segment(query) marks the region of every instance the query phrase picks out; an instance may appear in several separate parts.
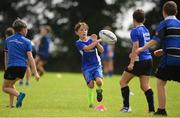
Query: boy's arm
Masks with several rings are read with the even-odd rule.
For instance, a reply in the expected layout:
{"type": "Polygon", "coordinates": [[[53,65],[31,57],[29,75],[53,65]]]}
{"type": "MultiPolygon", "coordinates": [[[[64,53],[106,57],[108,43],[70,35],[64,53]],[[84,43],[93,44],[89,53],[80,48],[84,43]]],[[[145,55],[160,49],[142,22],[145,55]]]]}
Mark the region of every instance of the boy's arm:
{"type": "Polygon", "coordinates": [[[162,56],[164,52],[163,53],[163,49],[159,49],[155,51],[154,50],[154,54],[157,58],[158,57],[162,56]]]}
{"type": "Polygon", "coordinates": [[[137,41],[133,43],[133,46],[130,58],[130,64],[128,65],[128,69],[131,70],[133,69],[135,60],[136,60],[137,55],[136,51],[139,47],[139,42],[137,41]]]}
{"type": "Polygon", "coordinates": [[[5,70],[7,70],[8,57],[8,52],[6,51],[4,51],[4,60],[5,70]]]}
{"type": "Polygon", "coordinates": [[[99,52],[102,53],[104,52],[104,48],[103,47],[99,42],[96,46],[99,52]]]}
{"type": "Polygon", "coordinates": [[[32,52],[30,51],[27,52],[28,59],[31,65],[32,69],[33,72],[37,81],[38,81],[40,77],[37,71],[34,59],[32,55],[32,52]]]}
{"type": "Polygon", "coordinates": [[[83,49],[84,51],[88,51],[93,49],[95,46],[96,48],[96,46],[100,41],[101,40],[97,40],[95,41],[94,41],[89,45],[84,46],[83,49]]]}
{"type": "Polygon", "coordinates": [[[152,39],[153,40],[150,40],[147,44],[142,47],[137,49],[136,52],[138,55],[141,51],[142,52],[147,49],[157,44],[157,41],[152,39]]]}
{"type": "MultiPolygon", "coordinates": [[[[101,39],[97,40],[97,35],[96,34],[92,34],[91,37],[93,41],[90,45],[86,46],[84,46],[83,50],[86,51],[88,51],[92,49],[98,45],[99,43],[100,41],[101,43],[101,39]]],[[[98,50],[99,50],[99,49],[98,48],[98,50]]]]}

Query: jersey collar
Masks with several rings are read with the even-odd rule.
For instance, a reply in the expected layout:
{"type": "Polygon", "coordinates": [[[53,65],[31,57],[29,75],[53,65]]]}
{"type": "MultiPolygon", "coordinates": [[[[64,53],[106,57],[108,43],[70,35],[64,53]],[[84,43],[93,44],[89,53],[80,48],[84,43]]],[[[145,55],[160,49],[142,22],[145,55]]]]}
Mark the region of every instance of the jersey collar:
{"type": "Polygon", "coordinates": [[[172,19],[177,19],[176,16],[169,16],[165,18],[165,20],[172,19]]]}

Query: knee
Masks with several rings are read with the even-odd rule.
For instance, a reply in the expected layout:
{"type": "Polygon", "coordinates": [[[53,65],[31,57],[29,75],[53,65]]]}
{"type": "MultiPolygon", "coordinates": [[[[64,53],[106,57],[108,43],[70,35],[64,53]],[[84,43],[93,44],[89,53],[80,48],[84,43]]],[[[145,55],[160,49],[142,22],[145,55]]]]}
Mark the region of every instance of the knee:
{"type": "Polygon", "coordinates": [[[119,83],[120,83],[121,88],[125,87],[128,83],[125,81],[123,80],[125,79],[121,79],[119,83]]]}
{"type": "Polygon", "coordinates": [[[99,86],[103,85],[102,84],[102,79],[98,78],[97,80],[96,78],[96,84],[99,86]]]}
{"type": "Polygon", "coordinates": [[[140,86],[141,90],[145,92],[149,89],[150,89],[150,86],[149,85],[141,84],[140,86]]]}
{"type": "Polygon", "coordinates": [[[93,87],[94,89],[94,82],[92,81],[90,81],[88,85],[88,87],[92,89],[93,87]]]}

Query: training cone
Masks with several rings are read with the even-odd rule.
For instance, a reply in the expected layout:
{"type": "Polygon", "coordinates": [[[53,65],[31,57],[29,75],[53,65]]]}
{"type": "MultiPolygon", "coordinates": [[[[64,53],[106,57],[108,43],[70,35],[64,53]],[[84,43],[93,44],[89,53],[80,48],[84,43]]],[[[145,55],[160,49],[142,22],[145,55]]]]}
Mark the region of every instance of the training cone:
{"type": "Polygon", "coordinates": [[[104,111],[108,109],[103,105],[97,105],[95,108],[96,111],[104,111]]]}

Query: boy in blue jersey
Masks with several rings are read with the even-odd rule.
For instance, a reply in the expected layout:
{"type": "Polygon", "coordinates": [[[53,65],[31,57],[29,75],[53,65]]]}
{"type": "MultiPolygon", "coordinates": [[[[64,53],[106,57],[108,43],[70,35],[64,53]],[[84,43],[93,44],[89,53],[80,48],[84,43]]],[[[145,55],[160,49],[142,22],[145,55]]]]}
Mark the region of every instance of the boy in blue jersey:
{"type": "Polygon", "coordinates": [[[150,53],[149,50],[146,50],[141,53],[138,56],[135,51],[140,47],[144,46],[150,39],[150,35],[148,29],[143,25],[145,18],[144,11],[140,9],[137,10],[133,12],[133,23],[135,27],[132,30],[130,36],[131,34],[131,37],[133,44],[132,50],[130,56],[130,62],[128,66],[123,73],[122,76],[121,81],[120,79],[121,92],[123,99],[123,108],[119,111],[124,112],[131,112],[131,108],[129,104],[129,94],[130,92],[128,84],[134,76],[138,76],[139,78],[140,83],[140,87],[144,93],[145,94],[148,105],[148,111],[150,112],[154,112],[154,103],[153,92],[149,84],[149,79],[151,74],[152,68],[152,58],[150,53]]]}
{"type": "Polygon", "coordinates": [[[97,97],[97,101],[100,102],[102,101],[103,97],[102,93],[103,91],[101,87],[102,85],[102,80],[103,76],[101,62],[100,58],[98,54],[98,50],[101,54],[103,52],[103,48],[100,43],[101,41],[101,39],[97,40],[97,35],[93,34],[91,36],[87,36],[89,27],[88,26],[85,22],[80,22],[76,24],[74,29],[76,34],[79,38],[76,42],[76,45],[79,51],[82,56],[82,71],[88,87],[88,95],[89,107],[92,108],[94,107],[94,94],[93,96],[94,81],[96,82],[97,86],[97,91],[96,89],[97,97]]]}
{"type": "Polygon", "coordinates": [[[22,103],[25,96],[25,93],[20,92],[16,91],[15,84],[19,79],[23,79],[24,75],[26,71],[27,64],[27,60],[29,60],[30,63],[34,73],[36,79],[39,80],[39,75],[37,72],[34,60],[32,54],[32,46],[30,40],[26,38],[25,37],[27,33],[27,24],[22,20],[18,18],[13,23],[13,27],[16,33],[13,35],[7,38],[5,42],[5,50],[4,48],[5,54],[5,70],[4,77],[3,88],[2,88],[4,92],[10,95],[10,107],[13,107],[13,100],[15,95],[17,98],[16,106],[17,108],[22,106],[22,103]]]}
{"type": "Polygon", "coordinates": [[[41,36],[40,42],[39,49],[38,49],[36,61],[38,73],[42,76],[45,70],[44,67],[47,63],[48,62],[49,54],[49,45],[51,40],[50,36],[51,28],[47,25],[43,25],[45,26],[41,26],[40,29],[40,33],[42,37],[41,36]]]}
{"type": "Polygon", "coordinates": [[[137,50],[137,53],[141,52],[147,49],[152,46],[156,45],[158,42],[162,44],[162,49],[156,51],[153,53],[157,56],[161,56],[162,54],[161,60],[156,73],[156,77],[158,78],[157,82],[157,86],[158,100],[159,105],[157,111],[153,114],[156,115],[160,115],[167,116],[167,113],[165,108],[166,102],[166,95],[165,86],[168,80],[172,80],[175,81],[180,82],[180,20],[179,20],[175,17],[177,13],[177,7],[176,3],[172,1],[167,1],[163,6],[163,12],[162,12],[164,19],[157,28],[156,31],[155,35],[149,43],[142,47],[137,50]]]}

